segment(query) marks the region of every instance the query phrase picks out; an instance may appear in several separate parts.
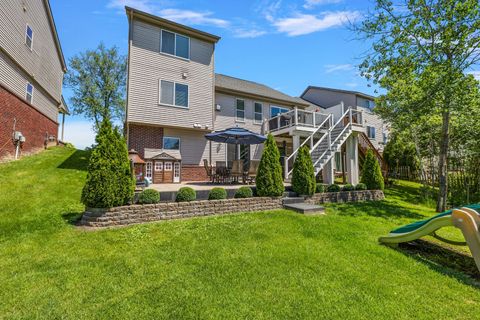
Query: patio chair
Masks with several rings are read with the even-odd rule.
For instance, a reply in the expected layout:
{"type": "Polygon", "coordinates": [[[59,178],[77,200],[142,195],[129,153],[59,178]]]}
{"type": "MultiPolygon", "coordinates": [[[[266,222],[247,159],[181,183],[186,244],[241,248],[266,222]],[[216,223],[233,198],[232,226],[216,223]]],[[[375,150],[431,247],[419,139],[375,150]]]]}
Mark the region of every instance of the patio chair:
{"type": "Polygon", "coordinates": [[[232,169],[230,173],[230,177],[235,178],[237,181],[240,176],[242,178],[244,183],[245,183],[245,174],[243,168],[243,160],[233,160],[232,169]]]}
{"type": "Polygon", "coordinates": [[[210,180],[210,182],[215,183],[216,178],[217,180],[217,175],[213,168],[210,166],[209,166],[207,158],[202,161],[204,162],[204,166],[207,176],[210,180]]]}
{"type": "Polygon", "coordinates": [[[217,178],[217,181],[220,182],[225,183],[226,179],[227,181],[229,177],[229,171],[227,167],[226,166],[226,162],[224,161],[216,161],[215,173],[217,178]]]}
{"type": "Polygon", "coordinates": [[[255,180],[257,173],[260,161],[261,160],[250,160],[249,168],[247,174],[248,183],[252,183],[256,181],[255,180]]]}

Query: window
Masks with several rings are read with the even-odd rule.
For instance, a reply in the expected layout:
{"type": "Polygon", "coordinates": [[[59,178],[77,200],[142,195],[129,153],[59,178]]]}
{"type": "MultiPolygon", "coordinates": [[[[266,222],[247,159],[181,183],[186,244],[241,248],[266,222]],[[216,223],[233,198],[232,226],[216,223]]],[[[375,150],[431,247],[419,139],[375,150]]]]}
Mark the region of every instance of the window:
{"type": "Polygon", "coordinates": [[[255,102],[254,105],[254,123],[259,124],[261,124],[263,120],[263,106],[261,103],[255,102]]]}
{"type": "Polygon", "coordinates": [[[386,132],[383,132],[383,143],[386,144],[387,144],[388,140],[388,136],[386,132]]]}
{"type": "Polygon", "coordinates": [[[375,127],[373,127],[367,126],[367,134],[368,138],[373,139],[375,139],[376,133],[375,127]]]}
{"type": "Polygon", "coordinates": [[[279,114],[288,112],[289,110],[288,108],[284,108],[275,106],[271,106],[270,111],[270,117],[272,118],[278,115],[279,114]]]}
{"type": "Polygon", "coordinates": [[[155,161],[155,171],[162,171],[163,169],[163,162],[161,162],[157,161],[156,163],[155,161]]]}
{"type": "Polygon", "coordinates": [[[33,45],[33,31],[29,25],[26,26],[25,42],[27,46],[31,49],[32,49],[33,45]]]}
{"type": "Polygon", "coordinates": [[[146,162],[146,173],[145,175],[146,177],[151,179],[152,177],[152,162],[150,161],[148,162],[146,162]]]}
{"type": "Polygon", "coordinates": [[[161,47],[160,52],[164,53],[177,56],[182,58],[189,59],[190,47],[190,38],[185,36],[164,30],[161,30],[161,47]]]}
{"type": "Polygon", "coordinates": [[[166,162],[165,161],[164,166],[165,171],[172,171],[172,162],[166,162]]]}
{"type": "Polygon", "coordinates": [[[180,138],[176,137],[164,137],[163,140],[163,149],[170,150],[180,150],[180,138]]]}
{"type": "Polygon", "coordinates": [[[30,103],[32,103],[33,99],[33,92],[34,88],[32,84],[28,83],[27,82],[26,89],[26,100],[30,103]]]}
{"type": "Polygon", "coordinates": [[[189,90],[188,85],[172,82],[170,81],[160,80],[160,92],[159,96],[160,96],[159,103],[162,104],[180,107],[188,108],[189,96],[189,90]]]}
{"type": "Polygon", "coordinates": [[[236,101],[236,120],[239,121],[245,121],[245,104],[244,100],[238,99],[236,101]]]}

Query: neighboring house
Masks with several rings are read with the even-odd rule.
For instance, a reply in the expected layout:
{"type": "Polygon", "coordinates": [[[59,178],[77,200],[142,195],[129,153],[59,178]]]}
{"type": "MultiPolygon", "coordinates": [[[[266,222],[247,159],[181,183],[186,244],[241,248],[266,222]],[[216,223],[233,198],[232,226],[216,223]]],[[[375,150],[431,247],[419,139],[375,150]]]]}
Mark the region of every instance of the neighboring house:
{"type": "Polygon", "coordinates": [[[34,152],[58,141],[58,119],[59,113],[69,113],[62,97],[62,83],[66,67],[50,6],[49,0],[31,0],[27,1],[11,0],[1,0],[0,5],[0,158],[11,157],[21,152],[26,153],[34,152]]]}
{"type": "Polygon", "coordinates": [[[215,46],[219,37],[126,6],[126,11],[129,22],[129,58],[127,92],[126,134],[129,149],[134,149],[146,162],[146,175],[156,183],[208,180],[204,163],[211,165],[229,165],[238,155],[247,167],[250,159],[260,159],[263,145],[239,146],[210,142],[204,138],[206,133],[237,126],[262,134],[271,133],[275,138],[281,152],[285,178],[290,176],[295,155],[301,143],[308,143],[311,149],[316,174],[322,173],[325,183],[332,183],[334,176],[334,157],[336,152],[344,147],[348,182],[358,183],[359,168],[357,132],[365,132],[364,124],[357,121],[361,116],[361,112],[347,108],[337,115],[321,110],[316,111],[317,106],[301,98],[293,97],[262,84],[215,73],[214,66],[215,46]]]}

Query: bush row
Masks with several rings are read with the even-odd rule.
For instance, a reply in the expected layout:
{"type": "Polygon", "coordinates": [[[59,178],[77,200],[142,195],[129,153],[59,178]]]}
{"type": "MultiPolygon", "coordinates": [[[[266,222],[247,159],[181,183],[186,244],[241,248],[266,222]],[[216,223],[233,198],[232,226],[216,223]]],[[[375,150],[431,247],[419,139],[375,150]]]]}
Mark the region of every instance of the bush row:
{"type": "Polygon", "coordinates": [[[351,184],[347,184],[342,187],[341,186],[336,184],[328,185],[317,183],[315,189],[315,193],[333,192],[348,191],[352,191],[357,190],[355,191],[363,190],[367,190],[367,186],[363,183],[359,183],[355,186],[351,184]]]}

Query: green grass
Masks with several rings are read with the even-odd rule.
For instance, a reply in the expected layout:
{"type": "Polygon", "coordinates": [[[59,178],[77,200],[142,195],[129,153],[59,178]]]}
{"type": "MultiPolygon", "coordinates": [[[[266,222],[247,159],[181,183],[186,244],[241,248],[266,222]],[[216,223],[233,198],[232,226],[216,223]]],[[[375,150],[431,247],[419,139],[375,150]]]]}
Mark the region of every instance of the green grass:
{"type": "MultiPolygon", "coordinates": [[[[387,192],[387,200],[374,203],[328,205],[326,216],[307,217],[284,210],[247,214],[168,221],[100,231],[87,231],[74,227],[69,221],[78,216],[82,209],[79,199],[85,175],[86,152],[55,148],[23,160],[0,166],[0,318],[83,319],[243,319],[247,318],[270,319],[277,318],[288,319],[472,319],[480,313],[480,291],[473,280],[459,269],[447,267],[410,250],[396,250],[377,244],[377,238],[397,226],[434,213],[432,209],[421,204],[418,199],[418,185],[403,182],[387,192]]],[[[458,236],[453,230],[447,235],[458,236]]]]}

